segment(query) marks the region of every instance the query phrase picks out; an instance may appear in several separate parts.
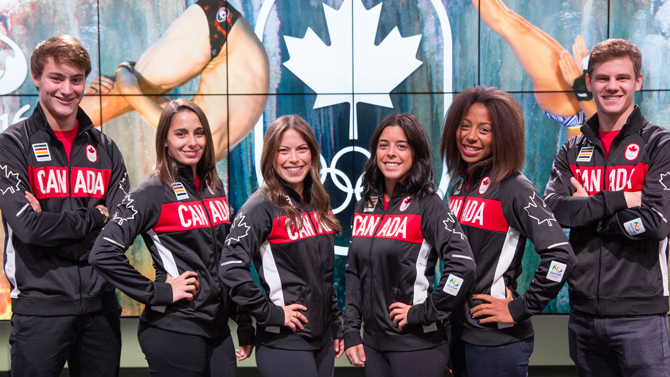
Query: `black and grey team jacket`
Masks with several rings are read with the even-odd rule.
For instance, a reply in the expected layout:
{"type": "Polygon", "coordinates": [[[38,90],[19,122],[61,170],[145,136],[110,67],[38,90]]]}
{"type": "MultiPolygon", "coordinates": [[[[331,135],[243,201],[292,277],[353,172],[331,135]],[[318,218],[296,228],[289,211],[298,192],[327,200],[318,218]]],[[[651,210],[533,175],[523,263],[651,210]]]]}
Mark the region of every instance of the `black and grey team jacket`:
{"type": "Polygon", "coordinates": [[[0,134],[0,205],[5,233],[4,270],[9,283],[13,312],[24,315],[47,316],[79,315],[110,308],[118,308],[114,287],[106,282],[87,262],[89,252],[104,223],[104,218],[95,206],[101,204],[110,209],[123,200],[123,190],[129,189],[122,155],[112,140],[97,130],[83,110],[78,109],[77,118],[79,128],[72,145],[69,163],[62,143],[58,140],[48,123],[39,103],[30,117],[11,126],[0,134]],[[25,197],[25,191],[32,193],[39,201],[42,212],[35,212],[25,197]]]}
{"type": "MultiPolygon", "coordinates": [[[[226,237],[226,227],[229,222],[229,207],[223,189],[218,193],[213,193],[202,176],[200,194],[195,186],[192,168],[188,166],[179,167],[176,183],[168,184],[155,174],[149,175],[131,192],[126,195],[122,204],[117,206],[91,252],[89,261],[102,276],[132,298],[147,305],[139,319],[152,326],[170,331],[210,338],[226,336],[229,332],[228,319],[232,306],[227,290],[218,277],[219,252],[226,237]],[[130,265],[124,253],[140,234],[151,254],[156,272],[156,281],[151,281],[130,265]],[[199,287],[192,301],[184,299],[174,303],[172,289],[169,283],[164,283],[168,274],[175,278],[187,271],[196,271],[199,287]]],[[[253,329],[250,322],[243,321],[238,332],[241,344],[253,344],[253,329]]]]}
{"type": "Polygon", "coordinates": [[[356,204],[346,270],[346,298],[344,331],[345,349],[362,343],[381,351],[405,351],[432,348],[447,341],[442,322],[463,302],[475,280],[475,262],[467,240],[453,213],[437,194],[429,195],[419,199],[405,192],[403,185],[398,183],[385,211],[383,200],[383,190],[378,190],[379,195],[368,200],[362,199],[356,204]],[[390,305],[396,302],[412,305],[407,315],[408,324],[401,331],[396,328],[390,318],[390,305]],[[433,289],[435,270],[438,259],[444,260],[444,269],[437,288],[433,289]],[[364,323],[364,338],[360,336],[361,321],[364,323]]]}
{"type": "Polygon", "coordinates": [[[471,344],[487,346],[497,346],[511,343],[531,337],[534,333],[530,317],[541,312],[550,300],[555,297],[563,286],[575,265],[574,253],[561,227],[532,183],[522,174],[514,174],[504,179],[497,185],[491,185],[490,168],[480,167],[475,169],[470,178],[462,178],[453,186],[448,205],[456,215],[471,245],[477,267],[477,281],[471,294],[485,294],[502,299],[506,298],[506,288],[511,291],[513,298],[507,306],[516,324],[487,323],[483,324],[477,323],[480,318],[472,319],[468,311],[484,302],[468,298],[462,310],[454,316],[452,323],[452,334],[471,344]],[[540,263],[527,290],[521,296],[517,291],[517,279],[522,272],[522,260],[527,239],[530,239],[540,257],[540,263]]]}
{"type": "Polygon", "coordinates": [[[219,274],[222,281],[230,287],[233,300],[257,319],[256,343],[276,348],[298,350],[316,350],[336,338],[341,338],[341,325],[334,288],[334,232],[318,219],[318,213],[308,200],[304,202],[296,191],[285,184],[286,199],[293,205],[301,209],[302,223],[301,229],[291,226],[285,213],[279,211],[269,199],[266,191],[262,189],[253,194],[239,210],[234,220],[222,253],[219,274]],[[303,329],[293,333],[289,327],[283,326],[285,318],[282,306],[299,303],[307,308],[304,314],[308,320],[303,329]],[[252,260],[258,273],[263,291],[255,284],[249,271],[252,260]]]}
{"type": "Polygon", "coordinates": [[[596,316],[620,316],[653,315],[668,312],[668,236],[670,229],[670,131],[645,120],[637,106],[618,135],[614,138],[607,159],[604,154],[598,134],[599,123],[597,113],[581,129],[583,134],[568,141],[558,152],[545,193],[545,199],[561,225],[570,229],[570,241],[576,253],[578,264],[569,281],[570,309],[596,316]],[[627,208],[624,191],[642,191],[642,206],[627,208]],[[583,186],[589,195],[585,197],[572,197],[575,190],[570,181],[574,176],[583,186]]]}

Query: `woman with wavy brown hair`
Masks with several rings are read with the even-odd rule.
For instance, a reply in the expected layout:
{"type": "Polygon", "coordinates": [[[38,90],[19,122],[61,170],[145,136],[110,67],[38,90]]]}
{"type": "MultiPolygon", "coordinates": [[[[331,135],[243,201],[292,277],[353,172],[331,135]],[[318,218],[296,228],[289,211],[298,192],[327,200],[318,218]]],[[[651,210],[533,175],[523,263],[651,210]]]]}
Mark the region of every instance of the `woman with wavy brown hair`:
{"type": "Polygon", "coordinates": [[[341,326],[333,284],[334,252],[334,234],[343,230],[331,212],[329,198],[319,179],[320,164],[318,143],[310,126],[298,115],[281,116],[269,126],[265,136],[261,160],[264,185],[246,201],[236,216],[222,253],[218,275],[230,287],[233,300],[246,309],[256,318],[258,326],[256,336],[257,354],[256,359],[259,372],[264,376],[332,376],[335,358],[343,353],[341,326]],[[251,260],[258,271],[263,291],[255,284],[250,271],[251,260]]]}

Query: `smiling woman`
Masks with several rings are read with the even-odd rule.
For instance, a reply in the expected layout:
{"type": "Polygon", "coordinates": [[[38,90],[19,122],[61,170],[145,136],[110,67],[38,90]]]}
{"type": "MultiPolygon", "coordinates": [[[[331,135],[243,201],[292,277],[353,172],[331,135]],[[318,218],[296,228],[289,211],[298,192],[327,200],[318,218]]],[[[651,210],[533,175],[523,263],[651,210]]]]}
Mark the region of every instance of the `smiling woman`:
{"type": "Polygon", "coordinates": [[[333,375],[334,359],[341,356],[344,350],[337,301],[334,291],[334,234],[342,231],[340,224],[332,215],[329,198],[320,181],[320,154],[317,140],[309,124],[299,116],[289,115],[278,118],[268,127],[264,140],[261,159],[262,173],[265,185],[249,198],[238,212],[222,252],[219,275],[222,281],[231,288],[231,296],[236,303],[248,309],[258,323],[256,363],[261,376],[308,376],[329,377],[333,375]],[[255,284],[250,271],[250,264],[252,260],[259,274],[263,291],[255,284]]]}
{"type": "Polygon", "coordinates": [[[546,304],[557,295],[570,273],[575,259],[573,251],[560,227],[551,225],[556,221],[534,186],[521,172],[524,161],[524,119],[521,107],[510,95],[496,88],[480,86],[463,91],[454,100],[446,116],[440,147],[453,180],[461,180],[453,187],[449,200],[449,206],[454,212],[472,249],[477,267],[477,280],[465,304],[452,318],[450,333],[450,361],[454,376],[484,377],[502,375],[526,377],[529,359],[534,347],[534,334],[530,317],[542,311],[546,304]],[[525,250],[526,237],[532,241],[542,260],[527,291],[521,295],[516,292],[516,278],[521,272],[521,259],[525,250]]]}
{"type": "Polygon", "coordinates": [[[250,356],[253,346],[253,328],[248,317],[237,317],[240,348],[235,352],[228,324],[228,316],[235,312],[226,287],[222,286],[216,276],[218,254],[224,242],[229,221],[229,209],[224,190],[217,174],[215,153],[209,124],[203,110],[191,101],[179,99],[168,103],[161,114],[156,133],[156,170],[126,196],[115,212],[91,251],[89,262],[108,281],[132,298],[147,305],[140,318],[138,338],[152,374],[162,375],[231,377],[236,375],[236,357],[241,360],[250,356]],[[132,266],[124,253],[141,234],[151,254],[156,272],[156,281],[151,281],[132,266]]]}
{"type": "Polygon", "coordinates": [[[356,204],[346,272],[346,292],[344,336],[347,357],[352,365],[365,366],[367,376],[398,376],[421,375],[427,377],[443,376],[448,359],[448,348],[442,320],[449,317],[458,304],[464,299],[474,281],[474,258],[452,212],[436,193],[428,137],[423,127],[412,114],[393,114],[383,120],[374,131],[370,144],[370,151],[375,151],[365,167],[364,189],[363,198],[356,204]],[[437,288],[433,290],[432,284],[438,259],[444,260],[444,271],[437,288]],[[363,323],[364,337],[359,334],[363,323]]]}

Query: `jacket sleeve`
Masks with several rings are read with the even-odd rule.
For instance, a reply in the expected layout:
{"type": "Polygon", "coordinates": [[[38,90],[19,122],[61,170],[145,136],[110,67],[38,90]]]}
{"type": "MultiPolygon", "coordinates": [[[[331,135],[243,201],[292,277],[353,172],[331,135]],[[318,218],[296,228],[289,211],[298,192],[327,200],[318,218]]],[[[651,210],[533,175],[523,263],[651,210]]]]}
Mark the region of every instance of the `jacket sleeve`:
{"type": "Polygon", "coordinates": [[[153,225],[157,222],[160,215],[160,204],[156,204],[156,193],[146,188],[141,185],[125,197],[122,205],[117,207],[112,217],[95,243],[89,257],[89,263],[109,282],[133,299],[146,305],[159,306],[173,304],[172,286],[168,283],[151,281],[132,266],[124,253],[133,243],[139,234],[149,231],[153,225]]]}
{"type": "Polygon", "coordinates": [[[253,321],[248,312],[242,309],[240,306],[233,303],[232,305],[233,309],[231,310],[233,319],[237,324],[237,331],[238,341],[240,346],[249,345],[255,345],[255,329],[253,325],[253,321]]]}
{"type": "Polygon", "coordinates": [[[644,180],[642,191],[642,206],[622,209],[610,216],[600,221],[597,230],[600,235],[619,236],[638,241],[647,240],[660,241],[667,237],[670,232],[670,223],[668,222],[670,213],[670,141],[667,135],[665,141],[651,151],[647,174],[644,180]]]}
{"type": "MultiPolygon", "coordinates": [[[[274,304],[261,290],[255,283],[250,271],[250,262],[260,253],[262,248],[268,247],[267,240],[272,229],[273,215],[267,210],[248,202],[242,207],[234,219],[231,229],[224,244],[220,261],[219,272],[219,277],[230,290],[231,298],[239,305],[250,312],[260,326],[284,326],[284,312],[282,308],[274,304]]],[[[259,197],[253,196],[248,200],[256,201],[259,197]]]]}
{"type": "Polygon", "coordinates": [[[362,343],[362,339],[360,333],[361,329],[362,317],[359,272],[357,262],[356,251],[352,248],[353,240],[349,244],[349,249],[347,257],[347,262],[345,268],[346,287],[345,302],[345,310],[343,316],[344,321],[343,334],[345,345],[345,349],[362,343]]]}
{"type": "Polygon", "coordinates": [[[509,225],[532,242],[541,259],[540,263],[526,292],[508,303],[509,312],[516,323],[523,322],[532,316],[541,312],[551,299],[555,298],[559,291],[563,287],[575,264],[576,260],[573,250],[558,222],[533,185],[522,176],[515,179],[509,179],[501,184],[501,196],[505,191],[507,200],[500,200],[503,207],[503,213],[509,225]]]}
{"type": "Polygon", "coordinates": [[[407,315],[407,320],[409,324],[426,326],[449,317],[470,291],[476,279],[476,269],[473,255],[468,241],[454,215],[445,202],[436,195],[432,195],[422,200],[422,205],[421,226],[424,238],[437,252],[444,265],[442,276],[437,287],[426,299],[423,303],[412,306],[407,315]]]}
{"type": "Polygon", "coordinates": [[[0,208],[4,219],[11,228],[14,235],[23,243],[46,247],[45,250],[51,250],[68,259],[78,259],[79,255],[71,255],[72,247],[62,249],[55,246],[81,242],[93,232],[104,225],[104,219],[98,209],[82,207],[57,213],[43,212],[35,212],[25,197],[25,192],[32,192],[26,160],[19,143],[6,134],[0,134],[0,195],[0,208]]]}
{"type": "Polygon", "coordinates": [[[545,200],[561,226],[568,228],[582,227],[593,224],[602,219],[611,215],[627,206],[623,192],[616,192],[603,190],[596,194],[588,196],[572,196],[576,190],[570,181],[573,176],[568,160],[568,147],[572,141],[568,141],[559,151],[554,161],[550,178],[545,189],[545,200]]]}

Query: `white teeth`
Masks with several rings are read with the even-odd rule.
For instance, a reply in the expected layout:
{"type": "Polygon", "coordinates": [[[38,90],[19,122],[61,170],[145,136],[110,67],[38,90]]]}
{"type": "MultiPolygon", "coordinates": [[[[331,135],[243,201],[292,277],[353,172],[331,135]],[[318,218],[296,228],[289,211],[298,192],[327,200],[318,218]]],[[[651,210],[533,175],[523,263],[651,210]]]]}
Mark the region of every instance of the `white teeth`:
{"type": "Polygon", "coordinates": [[[464,149],[470,151],[478,151],[479,149],[479,148],[468,146],[464,146],[464,149]]]}
{"type": "Polygon", "coordinates": [[[296,172],[294,171],[299,171],[302,167],[287,167],[286,169],[289,171],[296,172]]]}
{"type": "Polygon", "coordinates": [[[399,165],[398,163],[387,163],[389,162],[386,163],[384,164],[390,167],[395,167],[399,165]]]}

